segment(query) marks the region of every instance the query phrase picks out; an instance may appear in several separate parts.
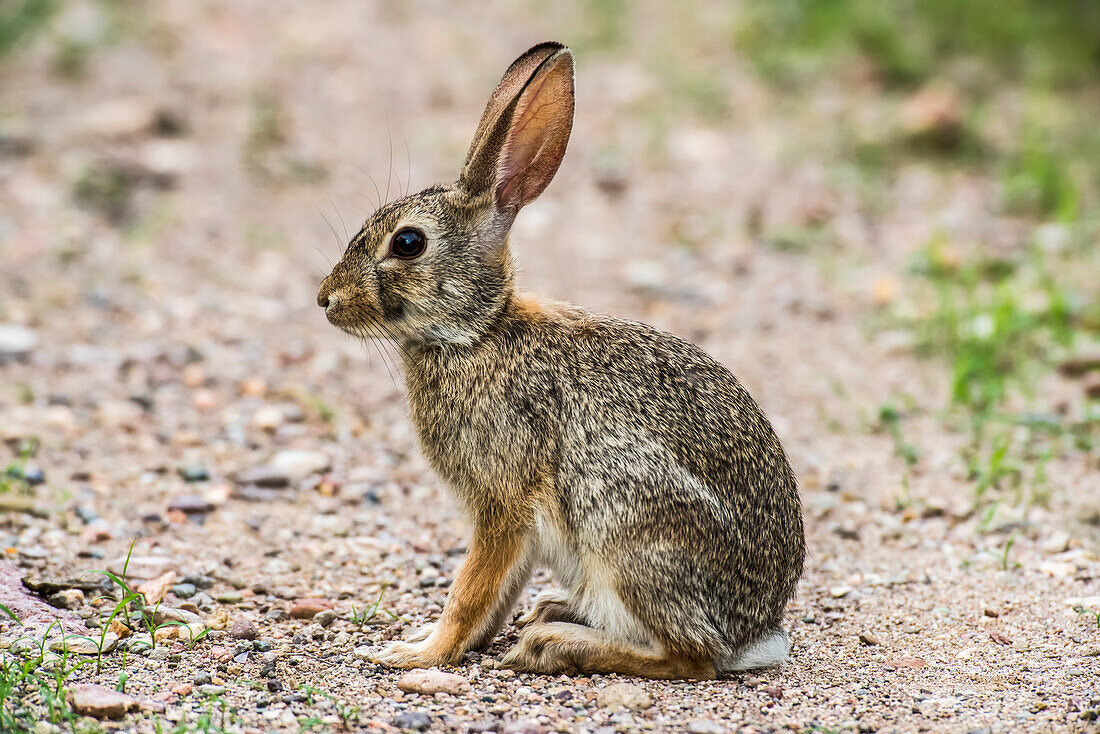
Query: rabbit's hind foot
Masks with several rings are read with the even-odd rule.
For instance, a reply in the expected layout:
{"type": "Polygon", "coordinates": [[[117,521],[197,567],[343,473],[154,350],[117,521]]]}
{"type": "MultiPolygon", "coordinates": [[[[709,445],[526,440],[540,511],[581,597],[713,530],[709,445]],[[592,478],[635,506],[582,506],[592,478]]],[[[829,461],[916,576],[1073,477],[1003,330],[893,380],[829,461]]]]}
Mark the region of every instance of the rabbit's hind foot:
{"type": "Polygon", "coordinates": [[[517,671],[544,674],[579,673],[611,673],[655,679],[712,679],[716,674],[712,661],[687,659],[666,655],[650,647],[612,639],[602,630],[565,622],[531,623],[523,632],[518,642],[504,657],[502,665],[517,671]]]}
{"type": "Polygon", "coordinates": [[[515,620],[514,624],[519,629],[535,623],[564,622],[583,624],[583,620],[576,610],[572,599],[566,592],[556,589],[546,589],[537,595],[532,609],[515,620]]]}

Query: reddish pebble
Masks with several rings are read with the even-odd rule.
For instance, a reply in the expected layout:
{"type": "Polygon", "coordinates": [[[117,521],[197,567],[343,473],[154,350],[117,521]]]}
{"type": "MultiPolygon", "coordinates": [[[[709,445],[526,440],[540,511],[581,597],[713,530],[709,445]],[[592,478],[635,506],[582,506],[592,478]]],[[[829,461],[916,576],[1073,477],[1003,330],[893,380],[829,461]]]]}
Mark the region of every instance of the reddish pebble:
{"type": "Polygon", "coordinates": [[[190,695],[193,691],[193,686],[190,684],[183,684],[175,687],[171,689],[171,692],[176,695],[182,697],[190,695]]]}
{"type": "Polygon", "coordinates": [[[886,666],[893,669],[918,669],[926,667],[927,663],[923,659],[916,657],[901,657],[887,662],[886,666]]]}
{"type": "Polygon", "coordinates": [[[289,615],[291,618],[304,619],[310,619],[320,612],[326,610],[330,610],[334,608],[334,602],[320,598],[299,598],[293,603],[289,610],[289,615]]]}
{"type": "Polygon", "coordinates": [[[783,689],[778,686],[768,685],[761,688],[765,692],[770,696],[775,699],[783,699],[783,689]]]}

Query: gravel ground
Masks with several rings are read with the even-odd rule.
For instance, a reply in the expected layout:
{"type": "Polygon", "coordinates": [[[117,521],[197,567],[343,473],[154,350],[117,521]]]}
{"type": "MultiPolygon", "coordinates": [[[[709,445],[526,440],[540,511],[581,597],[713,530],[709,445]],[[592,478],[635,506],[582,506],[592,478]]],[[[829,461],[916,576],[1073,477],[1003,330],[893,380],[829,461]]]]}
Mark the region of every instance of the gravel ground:
{"type": "MultiPolygon", "coordinates": [[[[570,4],[545,17],[492,2],[476,22],[447,2],[411,7],[340,0],[324,5],[250,1],[162,3],[120,18],[94,3],[73,3],[56,23],[55,36],[101,33],[112,41],[89,54],[76,78],[60,73],[56,37],[44,36],[0,68],[0,323],[27,326],[0,335],[0,461],[14,460],[26,439],[41,441],[24,473],[43,472],[29,506],[4,514],[0,542],[22,576],[57,580],[119,565],[135,538],[130,577],[155,576],[172,587],[162,606],[193,611],[214,630],[192,646],[167,639],[157,652],[112,653],[69,679],[114,687],[125,668],[128,691],[143,707],[110,728],[153,732],[156,718],[199,728],[209,693],[237,711],[217,724],[233,731],[339,730],[346,715],[356,730],[523,731],[1094,731],[1100,709],[1100,626],[1075,605],[1100,610],[1100,474],[1095,453],[1071,452],[1050,461],[1047,506],[1002,502],[977,515],[957,451],[966,440],[936,414],[948,396],[946,370],[869,328],[908,257],[936,231],[1009,242],[1020,223],[990,215],[994,182],[927,166],[907,165],[883,187],[886,203],[870,213],[814,152],[822,122],[874,104],[874,90],[823,91],[804,109],[790,109],[731,56],[722,60],[722,88],[734,111],[720,124],[662,101],[661,74],[647,60],[662,39],[661,23],[642,24],[622,54],[579,53],[578,116],[570,151],[555,184],[518,221],[512,238],[526,286],[565,300],[655,324],[698,342],[737,373],[774,421],[801,479],[810,549],[804,578],[789,611],[793,656],[782,668],[708,682],[649,682],[591,678],[518,676],[494,664],[516,635],[510,624],[494,646],[452,670],[472,685],[455,693],[403,693],[397,672],[376,668],[361,652],[437,617],[466,542],[466,525],[414,445],[394,351],[352,341],[329,326],[314,303],[316,287],[353,227],[380,198],[454,176],[485,97],[510,58],[535,41],[583,34],[585,18],[570,4]],[[907,483],[891,437],[876,429],[878,407],[903,389],[927,410],[906,423],[906,439],[922,450],[907,483]],[[794,228],[821,217],[831,221],[837,241],[824,252],[801,252],[764,245],[754,225],[794,228]],[[303,597],[330,601],[336,614],[304,619],[303,597]]],[[[1079,386],[1055,374],[1038,386],[1048,405],[1074,404],[1079,386]]],[[[95,624],[96,591],[72,608],[95,624]]],[[[552,582],[540,572],[521,605],[552,582]]]]}

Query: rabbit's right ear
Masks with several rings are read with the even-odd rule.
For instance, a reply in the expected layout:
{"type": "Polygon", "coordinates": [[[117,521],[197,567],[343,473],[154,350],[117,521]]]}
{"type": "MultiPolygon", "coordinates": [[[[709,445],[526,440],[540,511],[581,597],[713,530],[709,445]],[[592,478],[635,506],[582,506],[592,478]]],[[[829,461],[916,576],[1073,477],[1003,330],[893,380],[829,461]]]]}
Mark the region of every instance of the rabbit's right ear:
{"type": "Polygon", "coordinates": [[[473,140],[460,176],[461,184],[475,196],[491,191],[496,208],[512,215],[539,195],[550,182],[562,161],[571,131],[574,107],[573,59],[571,51],[560,43],[546,42],[534,47],[513,62],[490,99],[473,140]]]}

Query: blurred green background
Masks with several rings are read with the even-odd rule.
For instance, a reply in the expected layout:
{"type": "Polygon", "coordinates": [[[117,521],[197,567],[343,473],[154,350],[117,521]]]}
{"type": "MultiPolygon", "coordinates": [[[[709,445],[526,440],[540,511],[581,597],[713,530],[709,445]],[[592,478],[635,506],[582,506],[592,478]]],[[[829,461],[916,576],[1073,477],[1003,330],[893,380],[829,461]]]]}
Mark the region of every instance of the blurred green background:
{"type": "MultiPolygon", "coordinates": [[[[598,187],[612,196],[634,176],[655,180],[675,167],[678,128],[720,135],[754,126],[770,130],[772,167],[751,200],[653,194],[664,206],[652,217],[662,241],[692,253],[733,241],[809,259],[826,278],[839,277],[869,300],[858,325],[870,339],[892,340],[943,370],[949,387],[945,402],[900,389],[883,400],[871,428],[890,434],[905,465],[919,462],[920,450],[906,438],[909,417],[934,412],[952,430],[969,437],[960,454],[979,497],[996,486],[1043,494],[1045,462],[1071,451],[1096,459],[1100,324],[1097,200],[1100,182],[1100,5],[1092,0],[755,0],[682,4],[617,0],[580,0],[548,8],[531,1],[475,19],[459,5],[380,3],[376,7],[389,24],[430,27],[431,33],[410,35],[407,74],[429,68],[419,55],[442,40],[462,49],[499,34],[510,55],[535,33],[559,37],[577,49],[580,68],[622,72],[612,85],[633,132],[591,142],[586,153],[598,187]],[[814,192],[785,195],[783,188],[808,168],[814,192]],[[930,193],[953,192],[929,210],[930,193]],[[1056,391],[1039,387],[1060,379],[1056,391]]],[[[125,0],[73,3],[62,0],[5,0],[0,17],[0,62],[9,65],[29,54],[44,78],[6,79],[6,83],[81,85],[97,55],[118,44],[143,44],[170,56],[181,43],[150,19],[149,6],[125,0]]],[[[287,149],[288,97],[270,88],[256,87],[247,102],[248,127],[238,162],[256,191],[325,190],[333,186],[325,162],[287,149]]],[[[73,204],[100,215],[117,228],[152,238],[161,224],[134,208],[135,191],[149,182],[123,168],[90,164],[67,182],[73,204]]],[[[478,65],[477,81],[464,77],[472,110],[492,76],[478,65]]],[[[0,144],[15,156],[23,138],[9,127],[0,144]]],[[[396,110],[386,118],[420,126],[424,117],[396,110]]],[[[457,155],[467,134],[462,128],[442,144],[457,155]]],[[[275,237],[257,220],[249,237],[275,237]]],[[[15,120],[22,112],[10,103],[0,113],[15,120]]],[[[694,134],[685,144],[707,146],[708,137],[694,134]]],[[[439,103],[451,104],[451,91],[438,92],[439,103]]],[[[158,121],[172,135],[172,117],[158,121]]]]}

